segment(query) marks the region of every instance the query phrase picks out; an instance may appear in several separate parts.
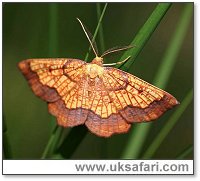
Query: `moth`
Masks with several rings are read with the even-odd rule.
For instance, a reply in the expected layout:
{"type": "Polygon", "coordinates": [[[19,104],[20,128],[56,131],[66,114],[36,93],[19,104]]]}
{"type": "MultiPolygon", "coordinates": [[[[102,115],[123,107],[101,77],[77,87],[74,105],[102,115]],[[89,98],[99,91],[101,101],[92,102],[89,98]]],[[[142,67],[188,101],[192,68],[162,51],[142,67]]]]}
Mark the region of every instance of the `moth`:
{"type": "Polygon", "coordinates": [[[78,20],[95,54],[95,58],[89,64],[82,60],[69,58],[51,58],[29,59],[19,62],[18,66],[21,71],[27,80],[34,94],[47,102],[49,113],[56,117],[58,125],[65,127],[72,127],[85,124],[90,131],[95,134],[102,137],[109,137],[114,134],[126,133],[130,128],[132,123],[148,122],[157,119],[165,112],[179,103],[172,95],[160,89],[129,73],[113,67],[109,67],[117,64],[121,64],[128,60],[130,56],[120,62],[108,64],[104,64],[103,59],[105,55],[130,48],[131,46],[122,47],[120,48],[110,49],[100,56],[98,56],[94,43],[86,28],[78,18],[78,20]]]}

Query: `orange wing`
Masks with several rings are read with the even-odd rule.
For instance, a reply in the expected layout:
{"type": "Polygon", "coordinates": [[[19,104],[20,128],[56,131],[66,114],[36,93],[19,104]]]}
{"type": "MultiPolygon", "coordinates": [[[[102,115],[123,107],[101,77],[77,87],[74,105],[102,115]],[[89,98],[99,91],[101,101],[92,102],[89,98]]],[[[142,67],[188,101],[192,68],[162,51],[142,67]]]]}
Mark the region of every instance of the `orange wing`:
{"type": "Polygon", "coordinates": [[[81,109],[81,105],[87,104],[86,97],[84,97],[84,93],[79,88],[80,82],[83,78],[83,74],[85,62],[75,59],[65,59],[59,58],[57,59],[30,59],[20,62],[18,66],[28,81],[30,86],[35,94],[39,97],[48,102],[49,112],[57,117],[58,124],[64,126],[73,126],[81,124],[85,124],[84,123],[86,119],[88,110],[81,109]]]}
{"type": "Polygon", "coordinates": [[[130,123],[134,122],[149,121],[157,118],[164,112],[178,103],[174,97],[167,93],[147,83],[132,75],[117,69],[107,67],[103,68],[103,73],[101,77],[91,78],[87,72],[87,65],[90,65],[83,61],[75,59],[60,59],[29,59],[19,63],[19,67],[20,69],[27,79],[34,93],[39,97],[48,102],[48,108],[50,113],[57,117],[58,124],[67,127],[71,127],[85,123],[89,130],[99,136],[108,137],[115,133],[122,133],[127,132],[130,127],[130,123]]]}
{"type": "Polygon", "coordinates": [[[179,103],[173,96],[166,92],[142,80],[137,77],[118,69],[109,67],[104,67],[105,71],[103,81],[107,90],[109,90],[110,97],[112,98],[113,103],[116,107],[117,111],[128,123],[148,121],[156,119],[163,114],[166,110],[171,108],[179,103]]]}

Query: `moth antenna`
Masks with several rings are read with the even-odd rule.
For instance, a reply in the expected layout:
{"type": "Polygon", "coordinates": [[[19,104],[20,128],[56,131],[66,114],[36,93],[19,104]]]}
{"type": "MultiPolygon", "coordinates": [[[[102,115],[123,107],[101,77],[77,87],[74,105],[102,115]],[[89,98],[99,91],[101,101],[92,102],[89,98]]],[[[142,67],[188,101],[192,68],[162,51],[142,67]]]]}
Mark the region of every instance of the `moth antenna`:
{"type": "Polygon", "coordinates": [[[87,32],[83,24],[79,18],[77,18],[77,19],[81,25],[82,28],[91,46],[93,50],[96,57],[98,57],[97,53],[93,45],[92,41],[91,41],[87,32]]]}

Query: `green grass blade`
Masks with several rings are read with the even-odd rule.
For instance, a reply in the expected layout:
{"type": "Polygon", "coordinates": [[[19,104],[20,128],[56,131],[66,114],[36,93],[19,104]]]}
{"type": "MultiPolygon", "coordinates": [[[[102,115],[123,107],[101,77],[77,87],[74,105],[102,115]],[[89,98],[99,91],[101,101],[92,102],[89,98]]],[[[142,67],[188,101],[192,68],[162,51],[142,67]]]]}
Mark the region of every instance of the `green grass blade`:
{"type": "MultiPolygon", "coordinates": [[[[170,42],[168,49],[158,70],[159,70],[155,77],[154,82],[153,80],[154,85],[159,86],[157,87],[163,88],[165,87],[167,83],[174,65],[176,60],[175,60],[179,52],[179,50],[182,44],[183,40],[185,36],[186,30],[189,24],[190,19],[192,14],[192,5],[188,3],[185,8],[178,24],[172,40],[170,42]],[[179,41],[181,42],[175,42],[175,40],[179,41]],[[172,50],[173,48],[177,51],[172,50]],[[163,81],[158,81],[161,79],[163,81]],[[179,47],[174,47],[174,46],[178,46],[179,47]],[[171,50],[172,52],[168,51],[171,50]],[[167,55],[170,54],[172,55],[167,55]]],[[[133,132],[132,132],[126,148],[125,147],[124,151],[122,155],[122,158],[138,158],[139,155],[146,138],[148,133],[149,132],[151,123],[147,123],[143,124],[139,124],[135,125],[133,132]]],[[[128,66],[126,65],[125,69],[132,64],[128,61],[128,66]]],[[[158,5],[156,9],[160,6],[158,5]]],[[[164,3],[159,3],[162,4],[164,3]]]]}
{"type": "MultiPolygon", "coordinates": [[[[95,41],[96,37],[98,32],[103,18],[106,10],[107,8],[108,3],[105,4],[100,17],[98,21],[98,22],[95,32],[93,36],[92,42],[95,41]]],[[[91,50],[91,46],[89,46],[89,49],[86,55],[84,60],[87,62],[89,55],[89,54],[91,50]]]]}
{"type": "Polygon", "coordinates": [[[181,152],[181,154],[180,154],[175,158],[179,159],[183,159],[187,157],[191,152],[192,154],[193,149],[193,145],[189,145],[186,149],[181,152]]]}
{"type": "Polygon", "coordinates": [[[143,145],[144,141],[146,138],[148,131],[148,126],[146,125],[140,126],[142,125],[136,125],[131,133],[131,134],[127,143],[127,145],[124,149],[124,150],[122,154],[122,159],[136,159],[138,156],[140,152],[141,146],[143,145]],[[141,132],[142,131],[144,132],[141,132]]]}
{"type": "Polygon", "coordinates": [[[41,159],[50,158],[50,157],[54,152],[56,149],[62,133],[63,128],[56,125],[54,131],[52,133],[48,142],[42,155],[41,159]]]}
{"type": "MultiPolygon", "coordinates": [[[[136,47],[125,52],[121,59],[122,60],[131,55],[134,59],[131,59],[122,66],[116,66],[119,67],[123,70],[127,71],[131,66],[133,62],[133,61],[136,57],[141,51],[145,44],[148,40],[162,19],[171,5],[170,3],[159,3],[153,12],[134,39],[131,44],[131,45],[136,46],[136,47]]],[[[146,125],[136,125],[130,136],[129,140],[122,154],[122,158],[134,158],[139,154],[142,143],[143,144],[142,140],[145,140],[148,128],[148,127],[147,123],[146,125]]]]}
{"type": "MultiPolygon", "coordinates": [[[[102,23],[101,22],[99,29],[99,35],[98,33],[100,42],[100,48],[101,52],[104,52],[105,50],[105,45],[104,36],[102,23]]],[[[100,3],[97,3],[96,7],[97,5],[97,18],[100,19],[101,15],[101,7],[100,3]]]]}
{"type": "MultiPolygon", "coordinates": [[[[70,132],[59,147],[58,150],[58,152],[62,154],[62,156],[66,158],[70,158],[79,145],[85,137],[86,136],[88,132],[86,128],[84,127],[78,126],[80,127],[76,127],[72,128],[70,132]]],[[[100,16],[92,41],[94,41],[100,28],[101,23],[105,13],[107,7],[107,3],[105,4],[100,16]]],[[[89,53],[89,51],[86,56],[85,60],[87,60],[89,53]]]]}
{"type": "Polygon", "coordinates": [[[192,101],[193,97],[193,90],[190,90],[182,102],[179,106],[177,110],[178,111],[175,111],[166,123],[164,127],[161,130],[153,141],[152,143],[146,151],[143,156],[144,159],[151,158],[156,151],[159,147],[163,141],[172,129],[186,109],[192,101]]]}
{"type": "Polygon", "coordinates": [[[126,58],[131,55],[132,56],[131,59],[121,66],[117,66],[117,68],[119,68],[125,71],[127,71],[129,68],[133,63],[138,54],[139,54],[158,25],[164,16],[171,5],[171,3],[159,3],[155,9],[146,22],[137,34],[133,41],[132,41],[130,45],[134,46],[134,48],[127,50],[123,55],[120,60],[120,61],[125,59],[126,58]]]}

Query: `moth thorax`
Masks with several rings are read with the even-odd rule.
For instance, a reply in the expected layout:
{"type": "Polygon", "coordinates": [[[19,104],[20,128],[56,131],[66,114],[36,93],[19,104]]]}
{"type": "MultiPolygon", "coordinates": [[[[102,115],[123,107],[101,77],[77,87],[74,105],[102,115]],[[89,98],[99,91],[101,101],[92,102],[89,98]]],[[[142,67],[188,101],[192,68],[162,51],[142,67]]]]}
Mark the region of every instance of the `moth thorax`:
{"type": "Polygon", "coordinates": [[[103,75],[103,71],[104,71],[103,67],[100,66],[96,64],[88,64],[86,70],[87,75],[91,78],[93,79],[97,77],[101,77],[103,75]]]}
{"type": "Polygon", "coordinates": [[[99,57],[95,57],[92,61],[91,63],[94,64],[98,64],[96,65],[102,66],[103,64],[103,58],[99,57]]]}

